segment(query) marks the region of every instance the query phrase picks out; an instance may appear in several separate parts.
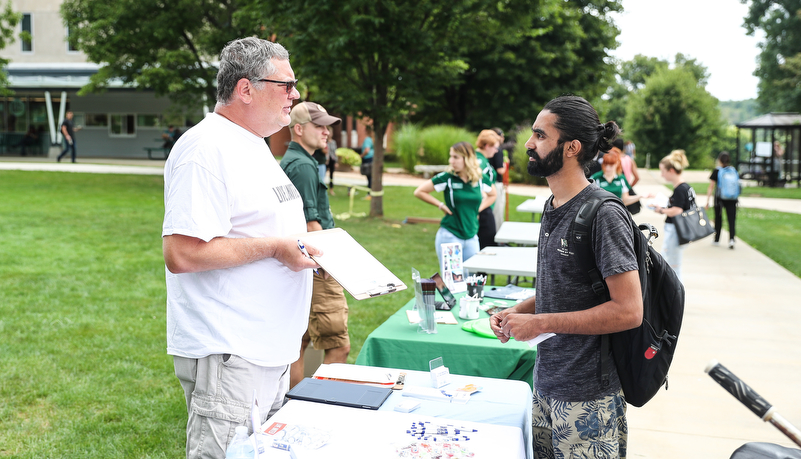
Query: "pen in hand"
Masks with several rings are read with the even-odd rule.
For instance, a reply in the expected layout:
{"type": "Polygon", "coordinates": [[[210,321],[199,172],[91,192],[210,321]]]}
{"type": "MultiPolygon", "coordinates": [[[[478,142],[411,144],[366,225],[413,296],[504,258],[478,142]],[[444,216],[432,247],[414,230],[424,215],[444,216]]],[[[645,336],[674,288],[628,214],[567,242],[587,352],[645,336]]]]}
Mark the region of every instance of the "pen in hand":
{"type": "MultiPolygon", "coordinates": [[[[298,247],[301,251],[306,257],[311,259],[311,257],[305,247],[301,240],[297,240],[298,247]]],[[[314,273],[319,275],[319,273],[317,269],[315,267],[314,272],[314,273]]]]}

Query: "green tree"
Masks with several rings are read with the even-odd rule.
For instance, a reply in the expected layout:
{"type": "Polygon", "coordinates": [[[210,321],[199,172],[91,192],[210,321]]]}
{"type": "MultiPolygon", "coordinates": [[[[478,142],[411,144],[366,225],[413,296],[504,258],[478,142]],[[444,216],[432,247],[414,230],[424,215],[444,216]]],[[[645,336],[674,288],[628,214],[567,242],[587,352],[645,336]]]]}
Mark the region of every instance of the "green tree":
{"type": "MultiPolygon", "coordinates": [[[[279,0],[258,7],[264,16],[275,20],[278,41],[284,43],[293,55],[293,65],[300,78],[308,79],[316,89],[313,97],[335,112],[360,114],[371,120],[374,133],[373,191],[381,192],[384,149],[382,140],[388,124],[404,118],[441,94],[441,87],[453,84],[468,67],[461,52],[463,43],[475,39],[475,32],[498,6],[488,0],[471,0],[455,2],[451,0],[419,1],[415,0],[373,1],[364,0],[299,2],[295,0],[279,0]]],[[[371,201],[371,216],[383,216],[383,199],[376,194],[371,201]]]]}
{"type": "MultiPolygon", "coordinates": [[[[758,93],[758,102],[763,112],[777,112],[784,111],[801,112],[801,38],[801,0],[751,0],[748,16],[744,20],[744,26],[749,35],[754,35],[758,29],[765,33],[765,39],[760,45],[759,64],[754,74],[759,78],[758,93]]],[[[746,4],[746,0],[740,1],[746,4]]]]}
{"type": "Polygon", "coordinates": [[[632,60],[615,63],[616,73],[613,81],[609,86],[603,96],[594,101],[594,105],[602,120],[614,120],[623,128],[630,93],[637,91],[644,86],[646,78],[651,75],[658,69],[667,69],[669,64],[667,61],[652,57],[636,54],[632,60]]]}
{"type": "Polygon", "coordinates": [[[711,95],[697,79],[692,69],[681,66],[673,69],[659,69],[652,75],[646,78],[644,87],[638,91],[631,94],[626,111],[627,136],[633,139],[637,145],[638,160],[649,153],[657,161],[674,149],[685,149],[691,168],[710,167],[724,137],[724,124],[718,108],[718,100],[711,95]]]}
{"type": "Polygon", "coordinates": [[[117,79],[136,87],[153,89],[157,96],[167,96],[179,105],[194,108],[207,104],[213,105],[216,98],[216,69],[214,63],[225,44],[232,39],[256,34],[264,29],[258,20],[242,11],[241,2],[235,1],[167,0],[119,0],[115,1],[65,0],[61,7],[61,12],[78,48],[84,52],[91,61],[102,65],[98,73],[92,76],[90,84],[83,88],[79,94],[103,91],[110,80],[117,79]]]}
{"type": "MultiPolygon", "coordinates": [[[[15,39],[14,34],[16,28],[22,18],[21,14],[13,11],[10,0],[0,12],[0,49],[4,49],[7,45],[15,39]]],[[[0,95],[8,96],[14,93],[8,88],[9,84],[7,74],[4,70],[0,72],[0,95]]],[[[10,60],[0,57],[0,68],[5,69],[10,60]]]]}
{"type": "Polygon", "coordinates": [[[757,103],[756,99],[745,99],[747,100],[735,101],[721,101],[719,105],[723,118],[727,121],[728,124],[733,125],[755,118],[760,114],[757,110],[757,103]]]}
{"type": "Polygon", "coordinates": [[[425,123],[444,122],[477,130],[498,126],[508,129],[533,118],[548,100],[565,93],[576,93],[590,99],[602,94],[614,69],[606,62],[609,58],[607,50],[616,47],[615,41],[619,31],[609,18],[608,13],[622,10],[619,0],[545,0],[527,1],[511,0],[504,2],[491,3],[485,10],[489,19],[471,32],[472,39],[462,43],[463,55],[469,66],[452,85],[445,86],[441,97],[417,111],[414,119],[425,123]]]}

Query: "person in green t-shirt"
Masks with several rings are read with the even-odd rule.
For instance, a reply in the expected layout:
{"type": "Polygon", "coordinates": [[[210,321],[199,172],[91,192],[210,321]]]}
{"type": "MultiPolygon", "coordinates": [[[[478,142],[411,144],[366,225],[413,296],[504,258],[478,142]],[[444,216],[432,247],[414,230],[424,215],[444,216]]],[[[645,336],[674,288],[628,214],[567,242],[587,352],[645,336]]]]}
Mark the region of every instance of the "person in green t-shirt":
{"type": "MultiPolygon", "coordinates": [[[[307,101],[296,104],[291,110],[289,126],[291,141],[279,165],[296,190],[302,202],[307,232],[327,230],[335,227],[324,180],[324,175],[320,176],[318,167],[319,163],[313,156],[315,152],[326,147],[330,135],[329,126],[340,124],[342,119],[330,115],[321,105],[307,101]]],[[[308,327],[302,338],[299,359],[290,365],[290,388],[303,380],[305,364],[305,352],[310,344],[316,349],[325,351],[323,364],[346,363],[350,348],[348,328],[348,305],[342,286],[332,277],[321,269],[312,276],[313,282],[308,327]]]]}
{"type": "Polygon", "coordinates": [[[479,225],[478,217],[480,212],[490,207],[496,198],[495,188],[489,178],[483,174],[472,146],[467,142],[459,142],[451,147],[449,154],[449,168],[420,185],[414,192],[415,197],[435,206],[445,214],[435,238],[435,248],[441,266],[442,261],[441,244],[459,242],[462,246],[464,260],[468,259],[480,250],[477,236],[479,225]],[[431,195],[433,191],[443,192],[443,202],[431,195]]]}
{"type": "MultiPolygon", "coordinates": [[[[499,135],[492,130],[487,129],[480,132],[476,141],[476,155],[483,174],[492,183],[498,197],[500,198],[497,181],[498,173],[494,165],[494,157],[499,154],[503,154],[498,152],[501,139],[499,135]]],[[[497,246],[494,239],[498,228],[497,228],[492,206],[490,208],[483,210],[479,216],[479,225],[478,236],[480,249],[490,246],[497,246]]]]}
{"type": "Polygon", "coordinates": [[[631,186],[623,173],[620,156],[615,152],[610,151],[603,156],[602,163],[602,170],[593,174],[590,178],[596,182],[599,187],[614,194],[624,202],[627,206],[636,202],[642,197],[638,195],[630,195],[629,192],[631,186]]]}

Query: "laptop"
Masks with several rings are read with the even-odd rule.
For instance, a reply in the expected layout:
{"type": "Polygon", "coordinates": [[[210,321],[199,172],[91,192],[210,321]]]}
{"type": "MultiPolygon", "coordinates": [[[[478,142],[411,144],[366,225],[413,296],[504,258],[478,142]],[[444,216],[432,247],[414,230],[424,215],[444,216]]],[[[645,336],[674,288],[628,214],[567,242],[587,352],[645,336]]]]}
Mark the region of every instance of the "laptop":
{"type": "Polygon", "coordinates": [[[306,377],[286,394],[286,398],[357,408],[378,410],[383,403],[392,393],[392,387],[376,387],[367,385],[328,380],[320,380],[306,377]]]}

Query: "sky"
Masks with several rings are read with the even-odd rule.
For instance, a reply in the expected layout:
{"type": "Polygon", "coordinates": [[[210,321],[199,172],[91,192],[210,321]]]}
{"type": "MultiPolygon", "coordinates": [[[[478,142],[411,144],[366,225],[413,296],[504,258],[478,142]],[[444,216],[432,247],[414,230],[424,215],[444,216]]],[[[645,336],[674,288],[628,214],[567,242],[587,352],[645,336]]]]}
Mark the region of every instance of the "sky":
{"type": "Polygon", "coordinates": [[[758,44],[764,36],[760,30],[756,37],[748,36],[742,25],[748,10],[748,5],[741,4],[739,0],[623,0],[624,13],[611,15],[621,32],[618,37],[619,47],[610,54],[621,60],[629,60],[638,54],[674,62],[675,55],[680,52],[704,65],[710,74],[707,90],[721,101],[756,98],[758,78],[753,76],[759,51],[758,44]]]}

